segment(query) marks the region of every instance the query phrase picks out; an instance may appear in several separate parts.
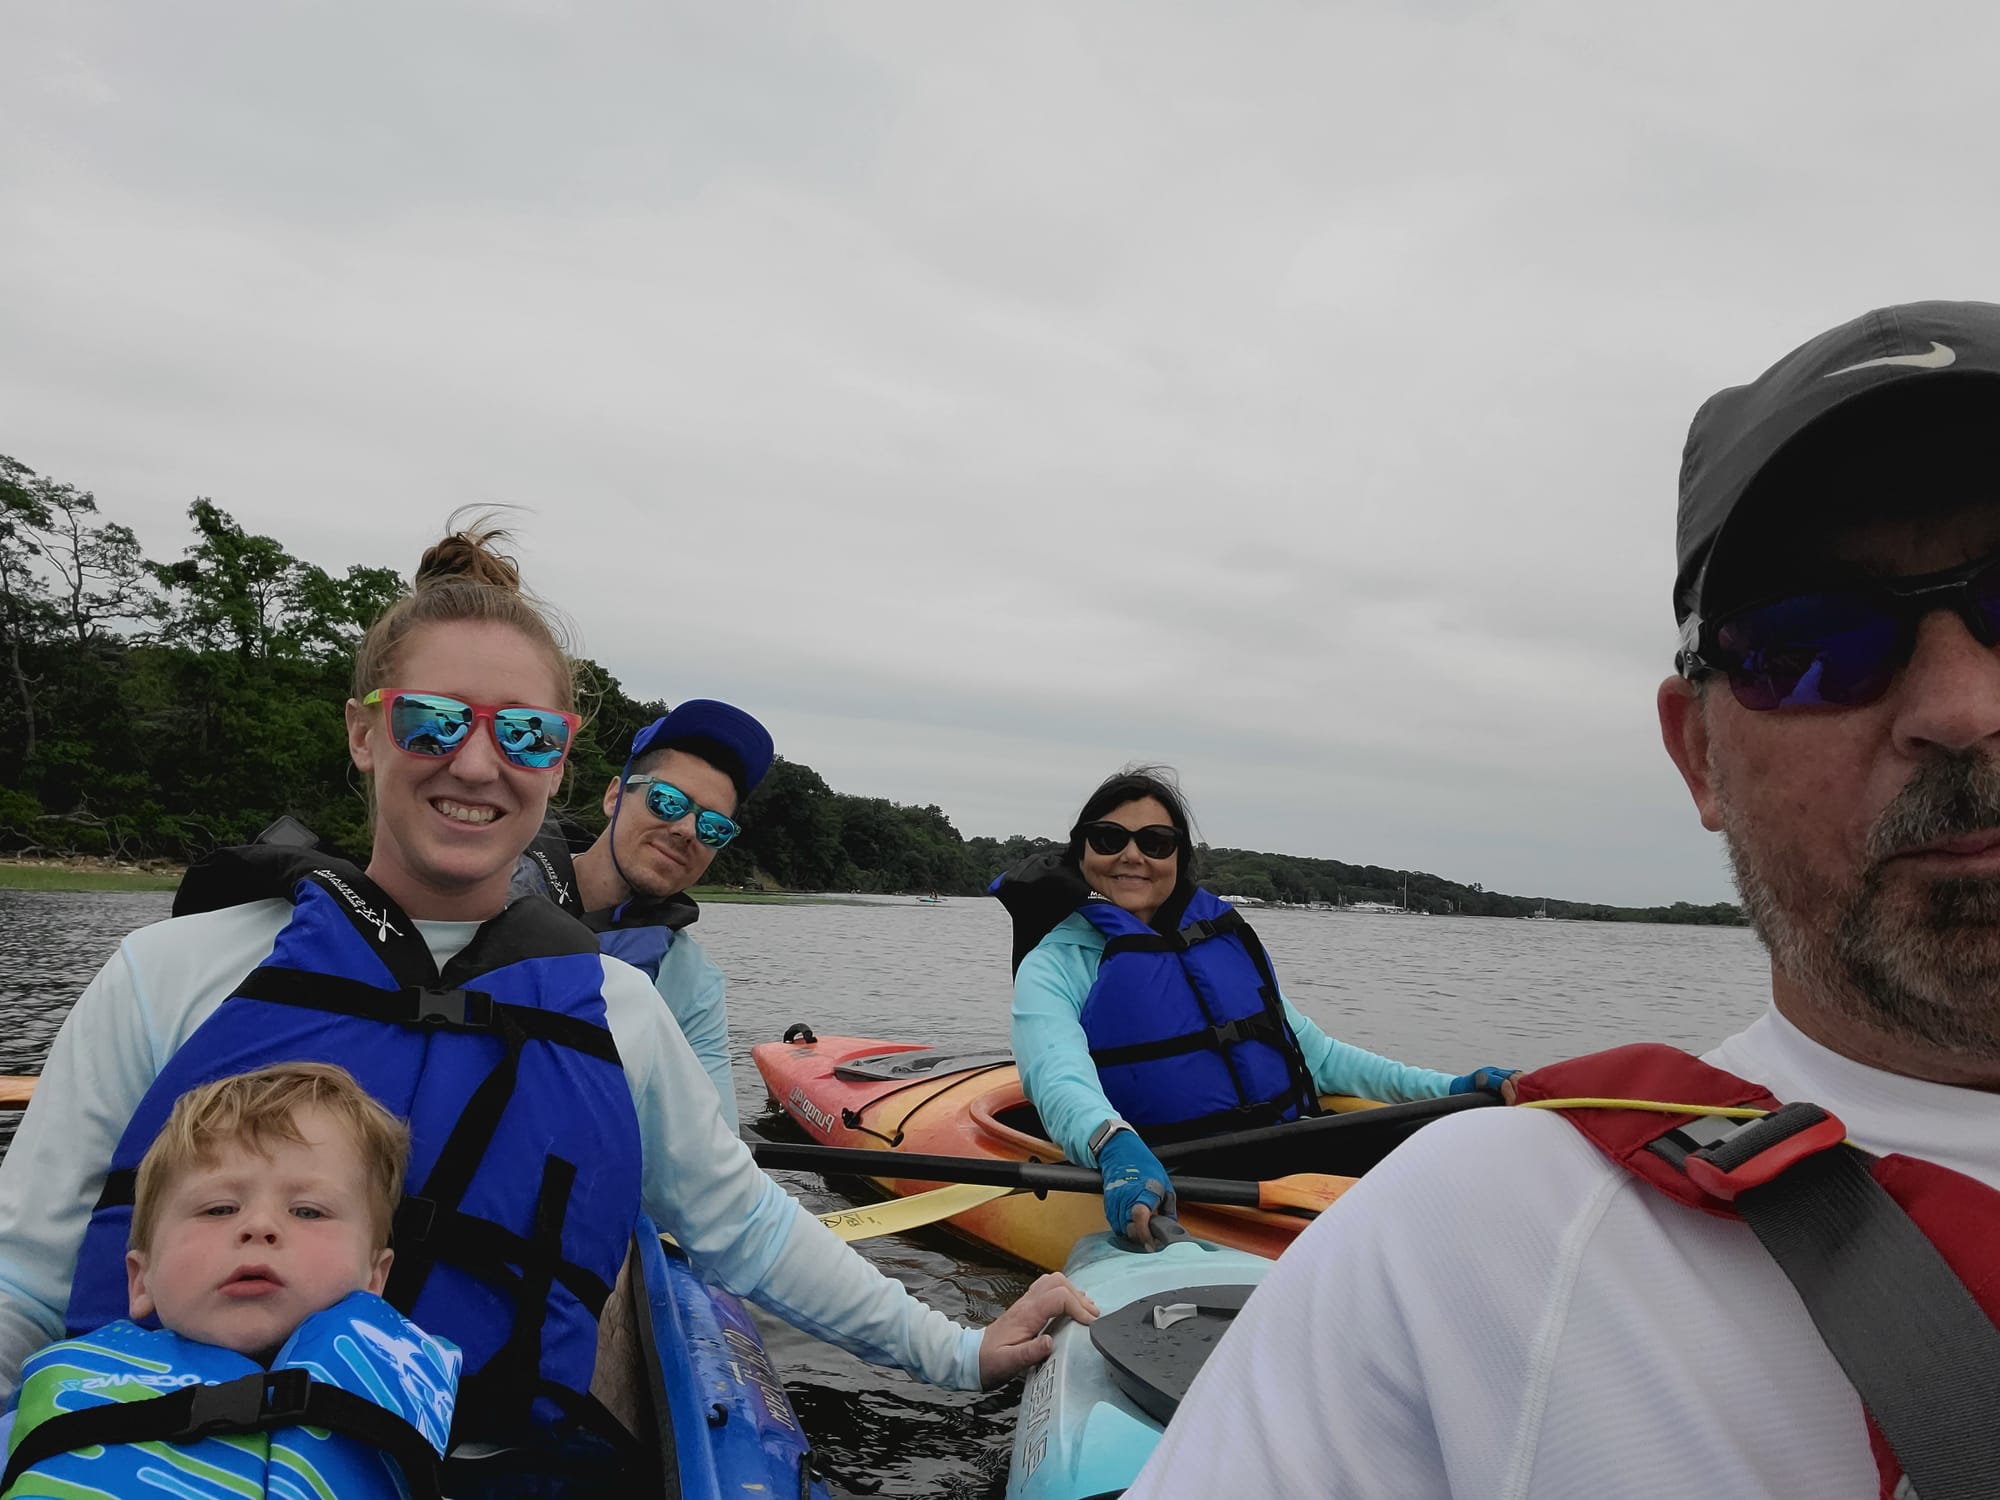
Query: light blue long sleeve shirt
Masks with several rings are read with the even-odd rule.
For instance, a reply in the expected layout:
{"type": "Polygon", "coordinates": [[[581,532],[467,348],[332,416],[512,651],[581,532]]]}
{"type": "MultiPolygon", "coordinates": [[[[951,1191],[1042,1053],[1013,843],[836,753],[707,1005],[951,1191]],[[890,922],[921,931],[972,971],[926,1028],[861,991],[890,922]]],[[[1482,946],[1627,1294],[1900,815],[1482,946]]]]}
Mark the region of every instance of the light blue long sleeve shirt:
{"type": "Polygon", "coordinates": [[[674,933],[672,943],[660,966],[655,986],[716,1090],[722,1113],[732,1131],[740,1128],[739,1109],[732,1076],[723,973],[686,929],[674,933]]]}
{"type": "MultiPolygon", "coordinates": [[[[1117,1114],[1102,1089],[1080,1017],[1102,961],[1106,938],[1078,912],[1058,924],[1023,960],[1015,976],[1010,1038],[1027,1096],[1033,1101],[1050,1137],[1072,1162],[1095,1165],[1087,1140],[1100,1125],[1117,1114]]],[[[1286,1000],[1283,1009],[1319,1093],[1355,1095],[1387,1102],[1404,1102],[1447,1095],[1455,1075],[1397,1062],[1328,1036],[1286,1000]]]]}
{"type": "MultiPolygon", "coordinates": [[[[162,922],[128,934],[64,1020],[14,1142],[0,1165],[0,1400],[13,1390],[27,1355],[60,1337],[71,1280],[87,1221],[124,1128],[163,1065],[268,954],[293,911],[289,901],[256,902],[162,922]]],[[[642,1146],[641,1207],[687,1251],[705,1277],[867,1360],[900,1366],[938,1385],[977,1390],[980,1335],[928,1308],[846,1246],[759,1167],[718,1108],[715,1093],[669,1010],[639,971],[608,956],[603,961],[605,1014],[633,1096],[642,1146]]],[[[441,969],[476,933],[474,922],[416,922],[441,969]]]]}

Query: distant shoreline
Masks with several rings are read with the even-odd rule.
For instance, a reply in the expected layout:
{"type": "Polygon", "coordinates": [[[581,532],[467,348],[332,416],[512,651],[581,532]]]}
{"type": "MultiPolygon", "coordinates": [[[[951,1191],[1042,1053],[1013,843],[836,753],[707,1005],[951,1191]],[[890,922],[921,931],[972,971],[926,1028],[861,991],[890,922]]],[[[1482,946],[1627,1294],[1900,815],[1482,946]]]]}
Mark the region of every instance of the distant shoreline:
{"type": "MultiPolygon", "coordinates": [[[[0,856],[0,889],[79,893],[173,891],[179,884],[186,867],[162,862],[130,863],[103,858],[76,857],[43,859],[0,856]]],[[[816,904],[840,898],[820,895],[699,886],[688,892],[699,902],[719,904],[816,904]]]]}
{"type": "Polygon", "coordinates": [[[134,864],[107,859],[78,857],[43,859],[0,857],[0,889],[75,892],[170,891],[178,887],[183,871],[182,866],[152,862],[134,864]]]}
{"type": "MultiPolygon", "coordinates": [[[[0,855],[0,890],[44,891],[57,893],[168,892],[177,888],[185,867],[163,862],[130,863],[104,858],[77,857],[40,859],[0,855]]],[[[687,893],[702,904],[816,905],[821,904],[894,904],[899,893],[879,893],[874,900],[858,900],[838,892],[794,892],[723,886],[696,886],[687,893]]],[[[1549,917],[1549,921],[1594,922],[1604,918],[1567,914],[1549,917]]],[[[1335,911],[1332,907],[1312,908],[1278,905],[1276,909],[1335,911]]],[[[1647,925],[1740,925],[1736,924],[1680,924],[1639,919],[1647,925]]],[[[1245,910],[1273,909],[1260,903],[1246,903],[1245,910]]],[[[906,900],[914,893],[900,893],[906,900]]]]}

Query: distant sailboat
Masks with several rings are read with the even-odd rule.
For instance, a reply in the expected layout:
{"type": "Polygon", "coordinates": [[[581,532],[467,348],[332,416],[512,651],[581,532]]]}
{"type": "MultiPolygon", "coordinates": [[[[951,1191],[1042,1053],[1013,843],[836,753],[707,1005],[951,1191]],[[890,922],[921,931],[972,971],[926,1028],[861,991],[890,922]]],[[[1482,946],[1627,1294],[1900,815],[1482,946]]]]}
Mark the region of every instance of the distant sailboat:
{"type": "Polygon", "coordinates": [[[1544,900],[1538,909],[1528,914],[1526,920],[1551,920],[1544,900]]]}

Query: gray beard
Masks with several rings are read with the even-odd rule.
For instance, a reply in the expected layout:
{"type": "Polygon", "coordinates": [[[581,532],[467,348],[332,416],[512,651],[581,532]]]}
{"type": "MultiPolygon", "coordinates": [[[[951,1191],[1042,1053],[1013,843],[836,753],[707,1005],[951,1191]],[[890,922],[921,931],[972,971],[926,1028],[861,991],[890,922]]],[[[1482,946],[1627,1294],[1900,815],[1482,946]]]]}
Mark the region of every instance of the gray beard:
{"type": "Polygon", "coordinates": [[[1733,803],[1724,778],[1716,781],[1732,869],[1746,912],[1777,969],[1824,1006],[1849,1020],[1964,1058],[2000,1062],[2000,878],[1976,877],[1942,880],[1915,889],[1907,879],[1891,886],[1887,862],[1902,849],[2000,827],[2000,762],[1975,752],[1941,752],[1924,764],[1871,828],[1863,868],[1851,878],[1814,870],[1733,803]]]}

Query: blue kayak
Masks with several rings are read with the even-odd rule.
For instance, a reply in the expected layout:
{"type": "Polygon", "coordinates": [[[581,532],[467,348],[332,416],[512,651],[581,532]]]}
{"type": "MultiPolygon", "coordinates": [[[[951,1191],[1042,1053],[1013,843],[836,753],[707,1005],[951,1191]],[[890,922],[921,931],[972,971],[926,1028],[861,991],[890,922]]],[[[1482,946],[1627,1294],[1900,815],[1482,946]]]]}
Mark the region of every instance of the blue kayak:
{"type": "Polygon", "coordinates": [[[663,1244],[652,1225],[642,1225],[639,1254],[648,1314],[640,1329],[648,1373],[655,1381],[651,1403],[655,1414],[665,1414],[658,1433],[668,1474],[678,1473],[679,1488],[666,1491],[685,1500],[828,1500],[826,1487],[813,1476],[810,1447],[746,1308],[731,1293],[704,1284],[679,1251],[663,1244]]]}
{"type": "Polygon", "coordinates": [[[1105,1232],[1079,1239],[1063,1270],[1097,1304],[1102,1317],[1089,1329],[1067,1322],[1054,1333],[1054,1352],[1024,1384],[1006,1492],[1008,1500],[1074,1500],[1115,1495],[1131,1483],[1150,1456],[1177,1401],[1248,1295],[1273,1265],[1263,1257],[1186,1238],[1150,1255],[1105,1232]]]}

